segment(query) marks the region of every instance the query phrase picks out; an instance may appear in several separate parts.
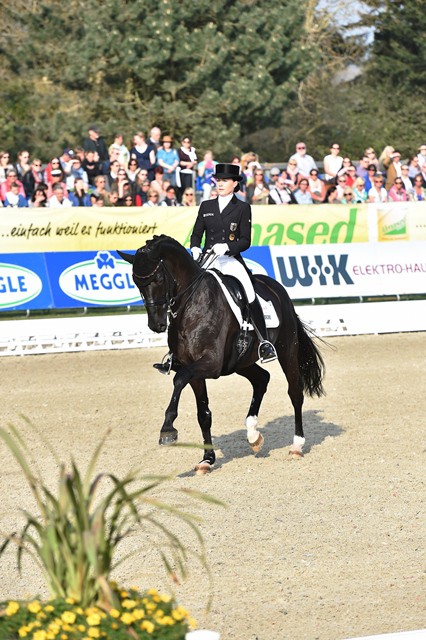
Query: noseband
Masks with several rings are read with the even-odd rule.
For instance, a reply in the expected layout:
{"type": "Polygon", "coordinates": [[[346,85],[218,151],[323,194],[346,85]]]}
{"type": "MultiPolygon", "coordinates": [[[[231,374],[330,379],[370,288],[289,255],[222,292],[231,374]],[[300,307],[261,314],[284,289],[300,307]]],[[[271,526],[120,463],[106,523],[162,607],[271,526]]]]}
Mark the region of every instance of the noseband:
{"type": "Polygon", "coordinates": [[[153,282],[161,268],[167,284],[165,297],[158,299],[151,299],[144,297],[145,304],[146,308],[167,305],[168,307],[168,311],[171,312],[171,307],[174,303],[174,299],[172,296],[173,290],[177,284],[173,276],[164,263],[162,259],[160,260],[151,273],[147,274],[146,276],[138,275],[133,270],[133,277],[137,280],[141,280],[140,288],[143,289],[153,282]]]}

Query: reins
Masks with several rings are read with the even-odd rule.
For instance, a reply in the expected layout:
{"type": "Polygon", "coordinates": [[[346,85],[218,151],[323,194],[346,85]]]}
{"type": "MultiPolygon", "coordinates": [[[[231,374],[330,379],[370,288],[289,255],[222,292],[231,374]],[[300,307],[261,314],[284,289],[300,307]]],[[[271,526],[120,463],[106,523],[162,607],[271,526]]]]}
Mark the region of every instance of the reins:
{"type": "Polygon", "coordinates": [[[134,271],[132,276],[138,280],[145,281],[143,285],[141,282],[141,288],[148,286],[154,280],[161,267],[165,275],[165,279],[167,284],[167,288],[165,297],[160,299],[145,299],[145,306],[150,307],[161,306],[167,304],[168,308],[167,311],[174,320],[179,312],[183,312],[191,298],[192,298],[205,275],[206,271],[202,269],[201,273],[193,280],[189,284],[184,290],[173,296],[172,291],[178,284],[167,266],[161,258],[159,262],[155,267],[152,272],[144,276],[137,274],[134,271]],[[174,311],[172,309],[183,295],[192,289],[183,307],[174,311]]]}

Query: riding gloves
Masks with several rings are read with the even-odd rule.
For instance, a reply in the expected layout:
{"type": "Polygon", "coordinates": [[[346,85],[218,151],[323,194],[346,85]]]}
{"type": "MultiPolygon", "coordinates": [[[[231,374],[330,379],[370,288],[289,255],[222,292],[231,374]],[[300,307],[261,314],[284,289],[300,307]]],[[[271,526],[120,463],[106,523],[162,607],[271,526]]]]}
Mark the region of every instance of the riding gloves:
{"type": "Polygon", "coordinates": [[[198,247],[191,247],[191,251],[193,259],[196,261],[198,260],[202,253],[202,250],[198,247]]]}
{"type": "Polygon", "coordinates": [[[229,250],[229,247],[227,243],[216,243],[212,248],[213,253],[217,256],[222,256],[226,254],[229,250]]]}

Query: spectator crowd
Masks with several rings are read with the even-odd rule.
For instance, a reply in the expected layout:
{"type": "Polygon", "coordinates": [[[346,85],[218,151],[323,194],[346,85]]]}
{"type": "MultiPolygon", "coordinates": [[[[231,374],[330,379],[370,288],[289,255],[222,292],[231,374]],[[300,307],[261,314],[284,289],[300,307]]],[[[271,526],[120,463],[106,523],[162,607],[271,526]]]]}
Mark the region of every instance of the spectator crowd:
{"type": "MultiPolygon", "coordinates": [[[[163,135],[158,127],[152,127],[149,137],[139,130],[133,137],[131,145],[125,146],[122,133],[116,134],[111,144],[107,145],[98,126],[93,124],[88,127],[87,136],[79,146],[64,149],[60,156],[48,159],[33,158],[27,149],[21,150],[13,160],[7,151],[0,151],[0,207],[65,207],[140,206],[145,207],[168,206],[192,206],[204,200],[217,197],[214,176],[216,162],[211,151],[206,151],[200,160],[189,135],[184,136],[177,148],[171,135],[163,135]]],[[[402,160],[400,151],[388,145],[378,157],[373,147],[366,148],[361,158],[354,162],[348,157],[342,154],[338,143],[331,144],[329,152],[318,166],[303,142],[299,142],[289,160],[267,170],[262,166],[256,153],[250,152],[231,158],[230,162],[240,166],[243,179],[237,196],[253,205],[262,204],[375,203],[407,201],[422,201],[426,199],[426,144],[421,144],[409,159],[402,160]]]]}

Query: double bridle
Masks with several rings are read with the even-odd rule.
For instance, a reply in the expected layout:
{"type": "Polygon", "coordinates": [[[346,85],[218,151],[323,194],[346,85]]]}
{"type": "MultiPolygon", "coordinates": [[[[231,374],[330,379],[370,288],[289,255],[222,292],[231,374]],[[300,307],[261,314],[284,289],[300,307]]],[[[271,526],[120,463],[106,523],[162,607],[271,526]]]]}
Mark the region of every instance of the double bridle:
{"type": "Polygon", "coordinates": [[[170,316],[175,319],[179,313],[179,309],[173,310],[173,308],[184,294],[192,289],[182,309],[184,309],[191,298],[194,294],[206,272],[204,270],[193,280],[189,284],[184,290],[174,295],[178,284],[173,275],[161,258],[155,267],[152,272],[144,276],[137,274],[133,271],[133,277],[137,280],[141,280],[140,288],[143,289],[153,282],[160,270],[162,271],[166,282],[166,292],[164,298],[154,299],[147,299],[142,291],[146,308],[167,305],[167,311],[170,316]]]}

